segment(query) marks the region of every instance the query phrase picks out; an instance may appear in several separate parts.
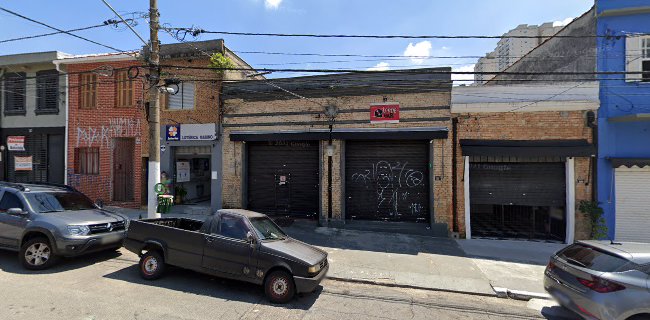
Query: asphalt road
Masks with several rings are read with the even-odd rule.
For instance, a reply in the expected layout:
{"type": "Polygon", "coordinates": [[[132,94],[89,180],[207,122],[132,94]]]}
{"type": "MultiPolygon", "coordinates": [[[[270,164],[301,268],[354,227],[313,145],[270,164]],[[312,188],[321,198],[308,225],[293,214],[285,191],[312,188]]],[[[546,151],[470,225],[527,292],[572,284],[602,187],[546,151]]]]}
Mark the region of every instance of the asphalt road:
{"type": "Polygon", "coordinates": [[[0,319],[320,319],[532,319],[543,318],[540,311],[527,308],[525,302],[504,299],[447,293],[356,284],[327,280],[316,292],[298,297],[293,303],[285,305],[272,305],[266,301],[261,287],[239,282],[210,277],[189,271],[173,268],[168,269],[164,278],[156,281],[145,281],[138,276],[137,257],[123,249],[117,252],[105,252],[79,258],[63,260],[51,270],[36,272],[25,271],[19,264],[16,253],[0,251],[0,319]]]}

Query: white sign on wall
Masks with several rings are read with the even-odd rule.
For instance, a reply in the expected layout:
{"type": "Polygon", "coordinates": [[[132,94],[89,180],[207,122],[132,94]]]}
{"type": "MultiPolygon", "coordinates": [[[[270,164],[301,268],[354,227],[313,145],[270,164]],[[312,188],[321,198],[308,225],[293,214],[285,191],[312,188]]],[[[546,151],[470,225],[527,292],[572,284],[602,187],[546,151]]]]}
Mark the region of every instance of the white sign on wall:
{"type": "Polygon", "coordinates": [[[32,156],[27,156],[23,157],[19,156],[15,156],[14,161],[14,167],[15,171],[32,171],[33,169],[33,160],[32,156]]]}
{"type": "Polygon", "coordinates": [[[216,140],[216,126],[213,122],[208,124],[180,124],[180,141],[195,141],[216,140]]]}
{"type": "Polygon", "coordinates": [[[190,180],[190,163],[187,161],[180,161],[176,163],[176,182],[189,182],[190,180]]]}
{"type": "Polygon", "coordinates": [[[7,139],[7,147],[9,151],[25,151],[25,136],[8,136],[7,139]]]}

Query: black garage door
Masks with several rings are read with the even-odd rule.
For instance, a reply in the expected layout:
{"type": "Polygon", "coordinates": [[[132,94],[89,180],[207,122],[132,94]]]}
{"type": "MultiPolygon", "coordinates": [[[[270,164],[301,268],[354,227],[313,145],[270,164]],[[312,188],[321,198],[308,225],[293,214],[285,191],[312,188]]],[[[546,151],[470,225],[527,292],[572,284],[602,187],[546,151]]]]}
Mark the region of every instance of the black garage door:
{"type": "Polygon", "coordinates": [[[429,218],[429,141],[404,141],[392,140],[390,141],[347,141],[345,145],[345,166],[346,218],[351,219],[405,221],[418,221],[427,222],[429,218]]]}
{"type": "Polygon", "coordinates": [[[276,214],[316,216],[319,208],[319,149],[318,142],[304,141],[274,141],[276,142],[247,143],[248,147],[248,209],[268,214],[276,214]]]}
{"type": "Polygon", "coordinates": [[[472,237],[481,237],[534,239],[564,241],[566,232],[565,211],[566,199],[565,164],[560,162],[552,163],[496,163],[480,162],[470,164],[470,218],[472,237]]]}

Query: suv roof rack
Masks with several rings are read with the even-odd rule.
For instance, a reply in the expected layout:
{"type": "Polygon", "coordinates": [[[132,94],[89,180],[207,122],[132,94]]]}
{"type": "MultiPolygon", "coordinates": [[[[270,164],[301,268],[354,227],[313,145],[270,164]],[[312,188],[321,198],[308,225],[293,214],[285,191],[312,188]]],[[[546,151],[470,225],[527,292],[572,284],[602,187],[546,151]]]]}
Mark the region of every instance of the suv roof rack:
{"type": "Polygon", "coordinates": [[[21,191],[27,191],[28,189],[23,185],[19,183],[10,182],[4,181],[0,181],[0,186],[8,187],[17,189],[21,191]]]}

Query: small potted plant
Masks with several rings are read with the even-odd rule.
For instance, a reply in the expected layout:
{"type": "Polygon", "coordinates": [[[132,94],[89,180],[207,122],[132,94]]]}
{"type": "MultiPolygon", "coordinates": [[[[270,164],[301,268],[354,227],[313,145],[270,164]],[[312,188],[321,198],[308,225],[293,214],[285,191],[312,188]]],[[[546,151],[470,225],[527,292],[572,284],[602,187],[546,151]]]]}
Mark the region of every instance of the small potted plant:
{"type": "Polygon", "coordinates": [[[178,204],[182,204],[184,201],[184,199],[187,194],[187,190],[181,185],[177,185],[174,189],[175,189],[175,203],[178,204]]]}

